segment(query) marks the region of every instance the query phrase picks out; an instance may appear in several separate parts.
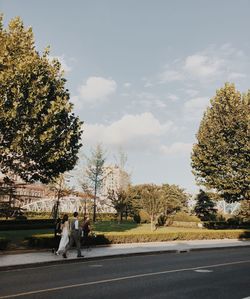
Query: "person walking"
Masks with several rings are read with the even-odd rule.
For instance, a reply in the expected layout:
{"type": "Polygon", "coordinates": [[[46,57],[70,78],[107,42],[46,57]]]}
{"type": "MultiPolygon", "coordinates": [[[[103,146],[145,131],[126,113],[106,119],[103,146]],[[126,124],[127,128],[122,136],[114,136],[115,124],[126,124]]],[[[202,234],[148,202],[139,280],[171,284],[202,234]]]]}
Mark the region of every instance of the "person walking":
{"type": "Polygon", "coordinates": [[[84,247],[85,245],[88,250],[89,248],[89,233],[91,232],[91,228],[90,221],[89,217],[85,217],[84,220],[82,228],[83,241],[84,247]]]}
{"type": "Polygon", "coordinates": [[[60,227],[61,233],[61,237],[58,249],[55,254],[58,255],[63,252],[64,252],[66,247],[69,242],[69,227],[68,216],[66,213],[63,217],[60,227]]]}
{"type": "Polygon", "coordinates": [[[67,258],[67,252],[73,245],[75,243],[77,250],[77,257],[84,257],[81,253],[80,245],[81,233],[81,229],[79,225],[78,214],[78,212],[74,212],[74,219],[71,221],[70,226],[70,235],[69,242],[65,248],[63,255],[64,258],[67,258]]]}

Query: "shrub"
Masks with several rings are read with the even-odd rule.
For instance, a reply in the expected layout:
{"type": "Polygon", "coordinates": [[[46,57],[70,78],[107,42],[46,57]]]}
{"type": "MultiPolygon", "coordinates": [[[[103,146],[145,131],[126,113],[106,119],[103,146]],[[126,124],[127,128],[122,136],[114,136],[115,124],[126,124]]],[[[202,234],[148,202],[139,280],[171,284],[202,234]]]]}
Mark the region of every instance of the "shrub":
{"type": "Polygon", "coordinates": [[[197,228],[198,227],[198,223],[197,222],[185,221],[173,221],[171,225],[171,226],[176,227],[194,228],[197,228]]]}
{"type": "Polygon", "coordinates": [[[1,236],[0,241],[0,250],[6,250],[10,242],[10,240],[3,237],[3,239],[1,236]]]}
{"type": "Polygon", "coordinates": [[[199,218],[197,216],[191,215],[187,213],[182,211],[183,212],[179,212],[172,216],[172,220],[175,221],[193,222],[197,222],[197,223],[201,222],[199,218]]]}
{"type": "Polygon", "coordinates": [[[96,216],[97,220],[100,221],[111,221],[116,220],[117,216],[115,213],[97,213],[96,216]]]}
{"type": "Polygon", "coordinates": [[[158,220],[158,225],[160,226],[164,226],[166,222],[167,218],[167,216],[165,215],[161,215],[159,216],[157,222],[158,220]]]}
{"type": "Polygon", "coordinates": [[[141,221],[140,215],[139,214],[135,214],[133,218],[134,221],[139,224],[141,221]]]}
{"type": "Polygon", "coordinates": [[[138,214],[135,214],[133,218],[136,223],[140,223],[141,224],[145,223],[149,223],[151,222],[149,214],[145,211],[143,210],[139,210],[138,214]]]}
{"type": "Polygon", "coordinates": [[[55,224],[53,219],[33,219],[27,220],[21,219],[19,220],[0,220],[0,230],[16,230],[35,229],[41,229],[54,228],[55,224]]]}
{"type": "Polygon", "coordinates": [[[151,222],[150,217],[150,216],[146,211],[142,210],[140,210],[139,213],[140,218],[140,222],[141,224],[145,223],[149,223],[151,222]]]}
{"type": "MultiPolygon", "coordinates": [[[[213,230],[212,231],[206,230],[189,231],[169,232],[166,233],[156,232],[140,234],[124,233],[118,233],[100,234],[96,236],[91,237],[89,244],[93,245],[116,244],[123,243],[152,242],[168,241],[183,240],[198,240],[221,239],[246,239],[250,238],[250,230],[241,230],[213,230]]],[[[57,246],[56,241],[52,235],[33,235],[29,240],[29,244],[31,247],[48,248],[52,248],[57,246]]]]}

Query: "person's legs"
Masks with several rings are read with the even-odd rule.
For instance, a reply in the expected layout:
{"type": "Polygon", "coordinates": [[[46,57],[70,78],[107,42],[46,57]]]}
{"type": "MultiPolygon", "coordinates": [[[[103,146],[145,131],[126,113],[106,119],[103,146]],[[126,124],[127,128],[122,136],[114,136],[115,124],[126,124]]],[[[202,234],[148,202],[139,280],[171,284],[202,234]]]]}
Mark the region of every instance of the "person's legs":
{"type": "Polygon", "coordinates": [[[77,250],[77,256],[81,256],[81,248],[80,239],[80,235],[78,231],[75,233],[75,242],[77,250]]]}
{"type": "Polygon", "coordinates": [[[74,240],[73,234],[70,234],[69,241],[69,243],[67,244],[63,253],[63,257],[66,258],[67,256],[67,251],[73,246],[74,240]]]}

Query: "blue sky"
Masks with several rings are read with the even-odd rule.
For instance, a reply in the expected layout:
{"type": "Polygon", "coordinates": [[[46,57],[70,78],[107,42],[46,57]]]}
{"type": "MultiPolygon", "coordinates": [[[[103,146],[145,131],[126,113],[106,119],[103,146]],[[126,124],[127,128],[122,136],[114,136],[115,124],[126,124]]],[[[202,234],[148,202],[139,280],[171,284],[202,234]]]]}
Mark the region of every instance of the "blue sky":
{"type": "Polygon", "coordinates": [[[37,49],[41,52],[47,45],[51,46],[51,56],[59,59],[63,66],[75,111],[85,123],[83,138],[83,149],[84,153],[101,141],[108,152],[108,159],[111,163],[114,155],[121,146],[128,155],[127,169],[132,173],[132,183],[164,183],[177,184],[192,193],[197,189],[190,165],[190,154],[202,115],[217,89],[223,86],[225,82],[234,82],[238,90],[245,92],[250,88],[250,41],[248,37],[250,4],[248,0],[206,1],[198,0],[180,1],[119,0],[63,1],[0,0],[0,11],[4,14],[6,26],[11,18],[19,15],[26,25],[33,28],[37,49]]]}

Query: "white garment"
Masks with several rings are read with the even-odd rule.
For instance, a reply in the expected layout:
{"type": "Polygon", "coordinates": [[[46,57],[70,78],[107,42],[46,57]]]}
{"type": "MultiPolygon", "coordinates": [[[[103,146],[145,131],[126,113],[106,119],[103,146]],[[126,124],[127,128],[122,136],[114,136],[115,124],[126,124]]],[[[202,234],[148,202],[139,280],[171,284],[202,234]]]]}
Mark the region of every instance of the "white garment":
{"type": "Polygon", "coordinates": [[[75,225],[74,223],[75,227],[75,229],[78,230],[79,228],[79,222],[77,218],[75,221],[75,225]]]}
{"type": "Polygon", "coordinates": [[[62,233],[61,234],[61,238],[58,250],[57,250],[56,254],[60,254],[60,253],[64,252],[66,246],[69,242],[69,225],[67,220],[63,225],[62,233]]]}

